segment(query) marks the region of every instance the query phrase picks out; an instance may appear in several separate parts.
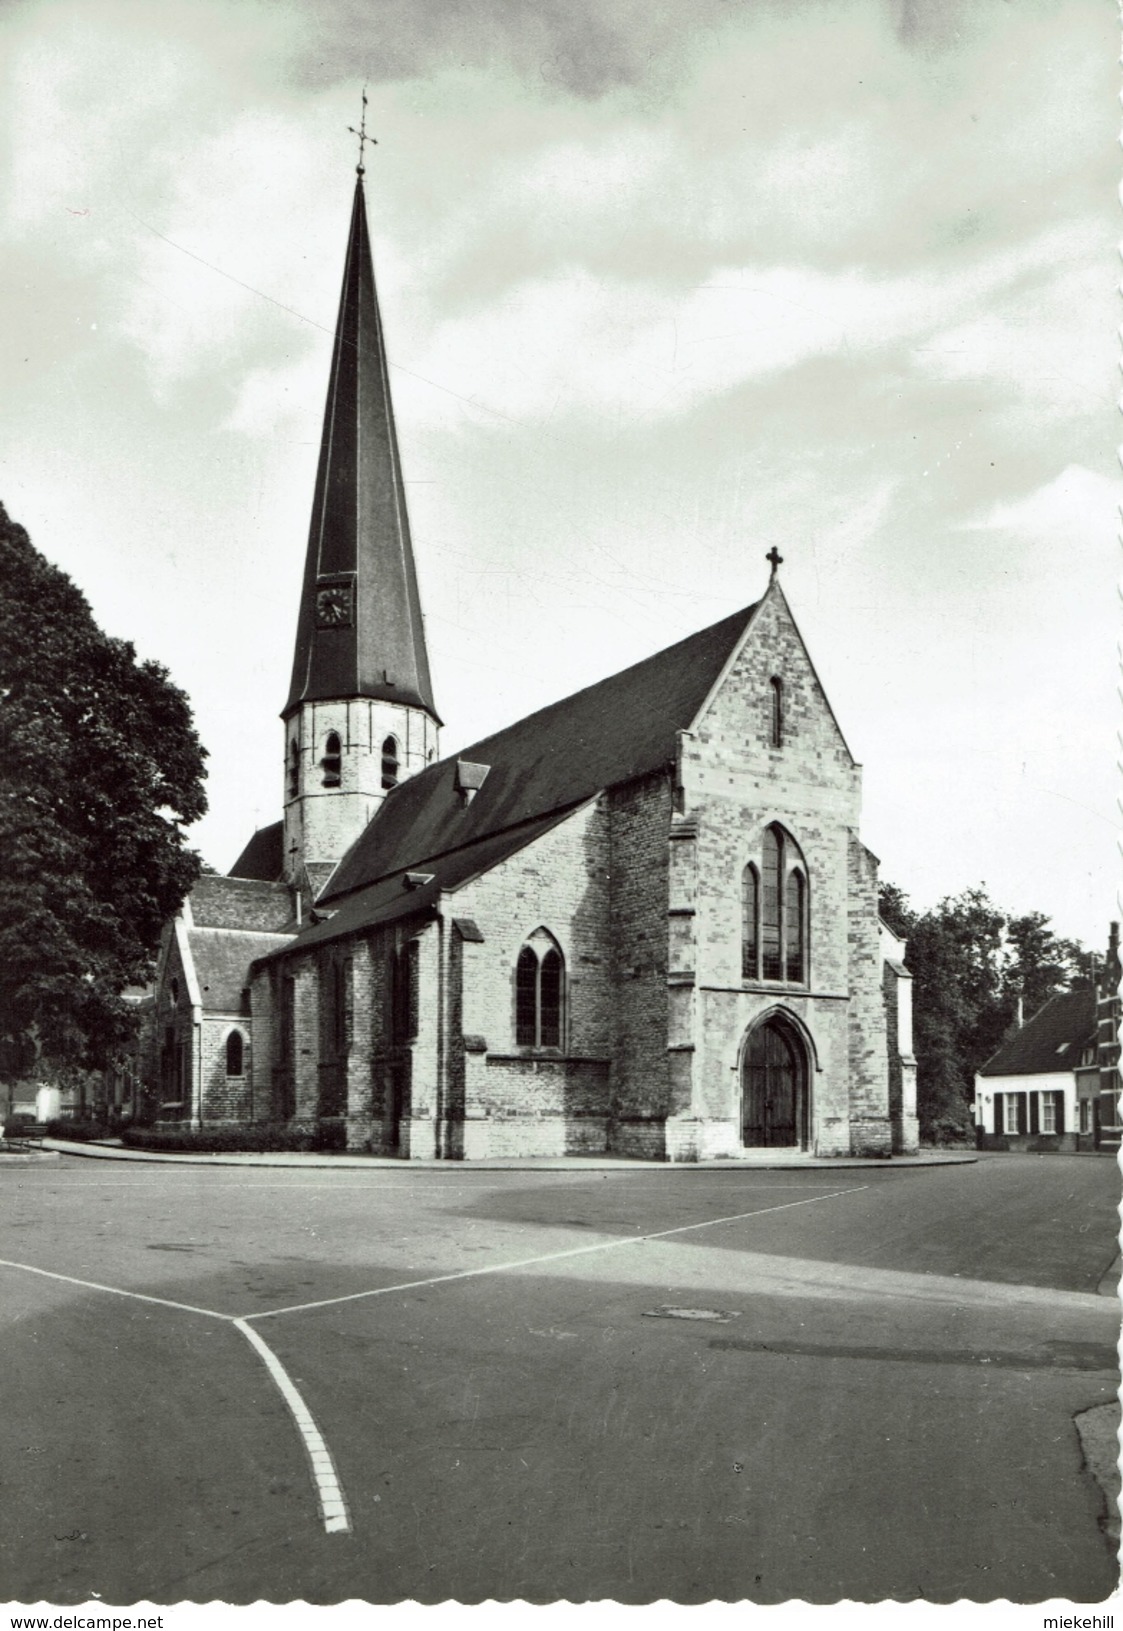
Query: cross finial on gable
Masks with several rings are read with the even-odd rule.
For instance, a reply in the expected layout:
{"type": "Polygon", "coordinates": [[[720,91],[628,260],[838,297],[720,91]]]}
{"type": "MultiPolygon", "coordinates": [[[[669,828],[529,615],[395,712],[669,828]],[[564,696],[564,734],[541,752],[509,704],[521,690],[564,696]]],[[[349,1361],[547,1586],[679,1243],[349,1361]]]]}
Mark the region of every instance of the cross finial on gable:
{"type": "Polygon", "coordinates": [[[367,134],[365,130],[365,120],[368,101],[365,85],[362,94],[362,112],[360,128],[348,127],[348,130],[359,138],[359,161],[356,167],[356,174],[361,178],[366,173],[363,162],[365,145],[369,143],[377,146],[377,139],[367,134]]]}
{"type": "Polygon", "coordinates": [[[780,555],[777,547],[774,544],[770,551],[766,555],[766,559],[771,563],[771,576],[775,578],[779,566],[784,558],[780,555]]]}

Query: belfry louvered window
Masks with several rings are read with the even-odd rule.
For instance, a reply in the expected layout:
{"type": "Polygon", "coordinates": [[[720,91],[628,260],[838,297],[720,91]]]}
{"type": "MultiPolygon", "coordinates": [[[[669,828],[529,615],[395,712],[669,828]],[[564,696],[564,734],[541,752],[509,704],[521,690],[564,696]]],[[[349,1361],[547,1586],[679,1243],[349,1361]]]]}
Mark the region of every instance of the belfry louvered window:
{"type": "Polygon", "coordinates": [[[773,823],[762,834],[759,871],[755,862],[747,863],[741,875],[741,975],[743,979],[806,985],[808,976],[809,893],[806,868],[798,845],[782,826],[773,823]]]}
{"type": "Polygon", "coordinates": [[[383,741],[381,753],[381,785],[384,790],[389,790],[397,785],[399,778],[399,747],[396,739],[392,734],[383,741]]]}
{"type": "Polygon", "coordinates": [[[335,787],[341,785],[342,746],[339,734],[333,731],[328,734],[325,746],[325,753],[322,760],[323,782],[324,787],[335,787]]]}
{"type": "Polygon", "coordinates": [[[516,1006],[516,1046],[530,1048],[561,1048],[564,1025],[565,983],[564,961],[559,947],[547,931],[539,929],[520,950],[516,966],[515,990],[516,1006]]]}

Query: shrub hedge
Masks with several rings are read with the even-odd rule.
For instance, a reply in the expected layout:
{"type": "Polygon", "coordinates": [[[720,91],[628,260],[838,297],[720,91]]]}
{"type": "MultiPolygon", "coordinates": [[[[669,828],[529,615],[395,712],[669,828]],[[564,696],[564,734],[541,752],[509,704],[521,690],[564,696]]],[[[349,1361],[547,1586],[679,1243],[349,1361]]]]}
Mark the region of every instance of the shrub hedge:
{"type": "Polygon", "coordinates": [[[89,1118],[54,1118],[45,1123],[47,1137],[80,1142],[103,1139],[113,1136],[113,1132],[106,1123],[89,1118]]]}
{"type": "Polygon", "coordinates": [[[292,1128],[284,1125],[263,1123],[248,1126],[196,1129],[188,1127],[128,1127],[122,1134],[122,1142],[129,1148],[170,1153],[240,1153],[342,1151],[346,1144],[345,1128],[339,1124],[321,1124],[314,1128],[292,1128]]]}

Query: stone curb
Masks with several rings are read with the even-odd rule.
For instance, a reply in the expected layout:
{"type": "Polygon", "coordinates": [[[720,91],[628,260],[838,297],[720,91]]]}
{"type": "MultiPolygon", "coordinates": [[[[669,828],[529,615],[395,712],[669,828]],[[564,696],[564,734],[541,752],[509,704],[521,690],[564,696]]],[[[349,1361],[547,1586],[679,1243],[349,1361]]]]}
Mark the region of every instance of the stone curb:
{"type": "Polygon", "coordinates": [[[290,1153],[166,1153],[130,1150],[45,1138],[44,1148],[68,1156],[114,1161],[198,1165],[283,1167],[297,1169],[424,1171],[441,1173],[475,1171],[596,1171],[701,1172],[717,1170],[838,1170],[855,1168],[889,1170],[969,1164],[977,1160],[976,1154],[926,1155],[887,1159],[835,1158],[717,1160],[693,1163],[648,1162],[636,1159],[589,1157],[515,1158],[468,1161],[290,1153]]]}

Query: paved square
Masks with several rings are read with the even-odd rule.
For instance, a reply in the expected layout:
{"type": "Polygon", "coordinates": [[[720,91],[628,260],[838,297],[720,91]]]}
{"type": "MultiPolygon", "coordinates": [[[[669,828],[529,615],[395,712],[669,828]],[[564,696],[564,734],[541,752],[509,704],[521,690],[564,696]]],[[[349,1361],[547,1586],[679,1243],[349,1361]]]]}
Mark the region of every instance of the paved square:
{"type": "Polygon", "coordinates": [[[120,1165],[82,1159],[0,1171],[6,1395],[0,1442],[7,1482],[2,1564],[5,1597],[23,1602],[134,1601],[597,1599],[974,1599],[1101,1601],[1114,1588],[1115,1564],[1101,1531],[1102,1493],[1084,1468],[1075,1416],[1114,1397],[1118,1304],[1099,1290],[1114,1255],[1119,1175],[1110,1160],[999,1157],[945,1169],[511,1171],[120,1165]],[[723,1319],[644,1317],[673,1308],[723,1319]]]}

